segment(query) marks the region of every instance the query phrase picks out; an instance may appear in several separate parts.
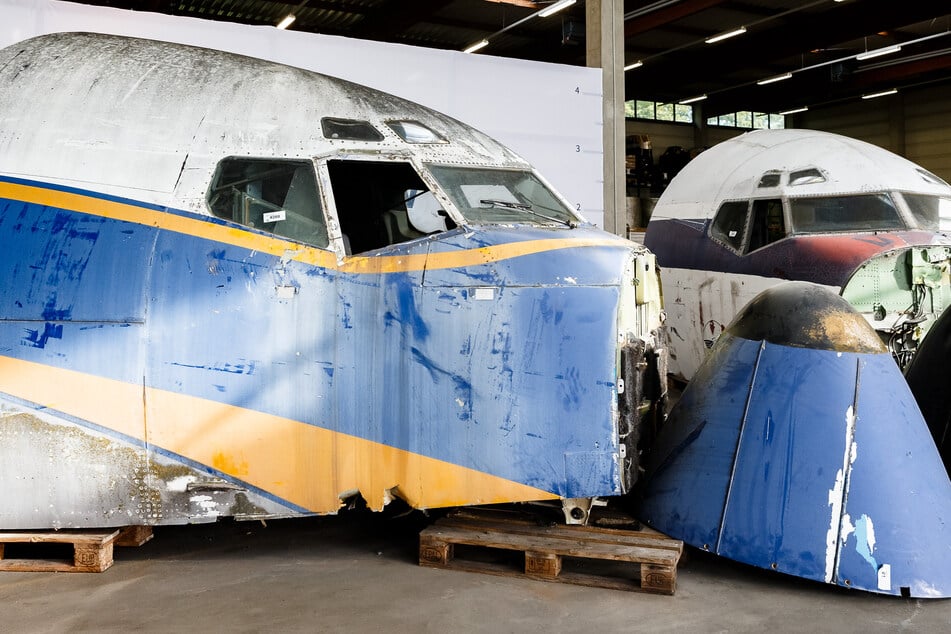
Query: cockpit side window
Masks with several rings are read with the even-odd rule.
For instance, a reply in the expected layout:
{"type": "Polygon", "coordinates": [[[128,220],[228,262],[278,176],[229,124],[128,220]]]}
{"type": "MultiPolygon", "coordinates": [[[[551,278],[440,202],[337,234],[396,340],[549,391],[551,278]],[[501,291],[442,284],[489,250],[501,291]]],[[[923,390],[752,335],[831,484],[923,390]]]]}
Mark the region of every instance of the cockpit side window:
{"type": "Polygon", "coordinates": [[[750,228],[750,234],[748,250],[749,253],[781,239],[787,235],[783,213],[782,199],[762,199],[753,201],[750,228]]]}
{"type": "Polygon", "coordinates": [[[270,232],[282,237],[319,247],[327,247],[329,243],[313,165],[308,161],[243,158],[225,158],[219,164],[207,195],[207,203],[214,215],[247,226],[270,232]]]}
{"type": "Polygon", "coordinates": [[[934,195],[909,193],[905,192],[902,195],[914,219],[917,228],[933,231],[946,231],[951,230],[951,197],[945,197],[934,195]]]}
{"type": "Polygon", "coordinates": [[[345,160],[340,159],[327,162],[338,217],[349,253],[361,253],[420,238],[428,234],[453,228],[455,224],[446,214],[430,190],[410,163],[389,161],[345,160]]]}
{"type": "Polygon", "coordinates": [[[711,236],[738,251],[742,249],[745,228],[747,219],[748,201],[733,201],[723,203],[718,210],[711,227],[711,236]]]}

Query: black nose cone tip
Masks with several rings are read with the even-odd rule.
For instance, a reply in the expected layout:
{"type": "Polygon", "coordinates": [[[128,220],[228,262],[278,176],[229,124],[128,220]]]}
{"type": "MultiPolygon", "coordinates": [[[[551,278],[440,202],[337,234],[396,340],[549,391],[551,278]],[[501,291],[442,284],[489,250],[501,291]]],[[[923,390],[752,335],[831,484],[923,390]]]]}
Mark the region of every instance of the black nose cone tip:
{"type": "Polygon", "coordinates": [[[761,293],[740,312],[726,330],[731,335],[753,341],[766,341],[772,344],[820,350],[861,353],[886,353],[887,349],[873,328],[848,302],[829,288],[806,282],[786,282],[761,293]]]}

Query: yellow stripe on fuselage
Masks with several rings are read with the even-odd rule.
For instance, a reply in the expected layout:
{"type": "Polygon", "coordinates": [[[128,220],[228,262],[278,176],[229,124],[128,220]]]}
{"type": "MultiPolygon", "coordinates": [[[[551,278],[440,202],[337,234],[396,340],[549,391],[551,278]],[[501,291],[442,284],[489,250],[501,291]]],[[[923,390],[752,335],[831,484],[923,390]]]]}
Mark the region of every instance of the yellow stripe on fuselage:
{"type": "Polygon", "coordinates": [[[556,494],[492,475],[374,442],[277,416],[212,401],[21,360],[0,356],[0,383],[8,394],[111,430],[205,465],[315,513],[333,513],[341,506],[340,496],[359,491],[372,509],[381,509],[391,492],[418,508],[554,499],[556,494]]]}
{"type": "Polygon", "coordinates": [[[512,242],[473,249],[403,256],[347,257],[339,265],[333,252],[292,242],[242,229],[121,202],[106,200],[87,195],[16,183],[0,182],[0,197],[153,227],[236,246],[312,265],[358,274],[373,274],[469,267],[532,254],[568,248],[599,246],[620,246],[626,243],[622,239],[608,234],[598,238],[566,239],[561,238],[512,242]]]}

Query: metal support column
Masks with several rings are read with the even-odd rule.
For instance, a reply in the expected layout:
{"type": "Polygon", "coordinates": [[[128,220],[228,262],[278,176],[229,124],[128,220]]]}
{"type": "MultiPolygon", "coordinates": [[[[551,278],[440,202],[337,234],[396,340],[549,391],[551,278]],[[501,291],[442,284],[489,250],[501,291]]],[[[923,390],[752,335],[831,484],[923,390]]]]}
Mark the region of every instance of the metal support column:
{"type": "Polygon", "coordinates": [[[626,228],[626,187],[625,170],[624,67],[623,0],[586,0],[586,23],[587,67],[602,67],[603,109],[603,172],[604,230],[623,236],[626,228]]]}

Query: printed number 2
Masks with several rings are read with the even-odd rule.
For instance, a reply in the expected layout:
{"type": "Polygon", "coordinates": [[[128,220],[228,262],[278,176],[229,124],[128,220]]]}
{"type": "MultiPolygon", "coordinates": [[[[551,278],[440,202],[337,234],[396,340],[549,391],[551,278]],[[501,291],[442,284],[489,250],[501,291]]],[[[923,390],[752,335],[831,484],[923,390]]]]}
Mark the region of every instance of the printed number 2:
{"type": "Polygon", "coordinates": [[[581,204],[579,203],[577,204],[576,205],[576,209],[577,211],[581,211],[581,204]]]}

